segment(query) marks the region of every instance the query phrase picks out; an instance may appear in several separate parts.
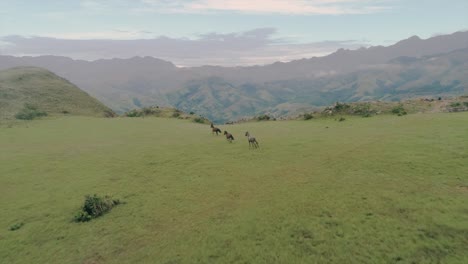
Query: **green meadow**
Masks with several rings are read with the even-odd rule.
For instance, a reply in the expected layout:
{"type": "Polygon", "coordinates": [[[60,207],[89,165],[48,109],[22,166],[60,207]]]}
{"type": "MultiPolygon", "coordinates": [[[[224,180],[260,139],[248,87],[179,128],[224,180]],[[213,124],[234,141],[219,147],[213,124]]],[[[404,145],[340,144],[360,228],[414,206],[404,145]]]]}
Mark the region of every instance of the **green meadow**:
{"type": "Polygon", "coordinates": [[[223,136],[212,135],[209,126],[184,120],[160,118],[128,118],[54,117],[0,127],[0,263],[252,263],[468,263],[468,112],[445,114],[415,114],[406,116],[348,117],[343,123],[331,119],[314,119],[307,121],[271,121],[218,126],[234,134],[235,140],[231,145],[223,136]],[[88,194],[110,195],[124,202],[101,217],[85,223],[75,223],[73,218],[88,194]],[[244,134],[247,130],[258,139],[260,147],[250,151],[244,134]]]}

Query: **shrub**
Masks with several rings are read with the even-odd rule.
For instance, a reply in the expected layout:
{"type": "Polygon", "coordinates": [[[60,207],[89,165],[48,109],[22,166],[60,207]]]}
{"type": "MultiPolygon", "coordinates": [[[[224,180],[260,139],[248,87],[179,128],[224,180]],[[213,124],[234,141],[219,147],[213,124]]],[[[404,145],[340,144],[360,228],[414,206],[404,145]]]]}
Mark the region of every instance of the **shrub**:
{"type": "Polygon", "coordinates": [[[64,111],[63,109],[62,114],[69,114],[69,111],[65,110],[64,111]]]}
{"type": "Polygon", "coordinates": [[[344,117],[340,117],[338,121],[341,122],[345,121],[346,119],[344,117]]]}
{"type": "Polygon", "coordinates": [[[192,111],[188,114],[192,115],[196,114],[192,111]]]}
{"type": "Polygon", "coordinates": [[[457,107],[461,106],[460,102],[454,102],[449,105],[452,107],[457,107]]]}
{"type": "Polygon", "coordinates": [[[258,121],[267,121],[271,119],[271,117],[265,114],[266,115],[262,115],[258,117],[257,118],[258,121]]]}
{"type": "Polygon", "coordinates": [[[350,105],[349,105],[345,103],[336,102],[336,103],[333,109],[337,112],[345,111],[346,110],[350,108],[350,105]]]}
{"type": "Polygon", "coordinates": [[[18,223],[17,223],[11,226],[10,226],[9,230],[12,231],[14,231],[20,229],[23,225],[24,227],[24,223],[22,222],[18,223]]]}
{"type": "Polygon", "coordinates": [[[32,120],[38,117],[47,116],[47,113],[39,110],[35,107],[31,105],[27,104],[25,104],[24,108],[19,112],[15,115],[16,120],[17,119],[26,120],[32,120]]]}
{"type": "Polygon", "coordinates": [[[463,102],[463,105],[466,107],[468,107],[468,102],[463,102]]]}
{"type": "Polygon", "coordinates": [[[180,116],[180,112],[177,111],[173,113],[172,116],[172,117],[176,118],[180,116]]]}
{"type": "Polygon", "coordinates": [[[369,103],[364,103],[366,104],[360,104],[355,106],[353,110],[354,113],[362,116],[363,117],[370,117],[374,113],[371,109],[371,107],[369,103]]]}
{"type": "Polygon", "coordinates": [[[98,217],[110,211],[116,205],[120,204],[120,200],[115,200],[108,196],[101,197],[95,194],[92,196],[88,194],[85,198],[84,204],[81,210],[75,215],[74,220],[77,222],[86,222],[98,217]]]}
{"type": "Polygon", "coordinates": [[[142,109],[143,114],[145,115],[149,115],[154,113],[154,112],[151,108],[147,107],[146,107],[142,109]]]}
{"type": "Polygon", "coordinates": [[[405,109],[404,109],[402,105],[399,105],[395,107],[391,110],[392,114],[395,114],[399,116],[406,115],[407,113],[405,109]]]}
{"type": "Polygon", "coordinates": [[[305,120],[309,120],[313,118],[313,117],[310,113],[306,113],[305,115],[304,113],[303,119],[305,120]]]}
{"type": "Polygon", "coordinates": [[[140,112],[136,110],[132,110],[130,111],[125,113],[126,116],[129,117],[140,117],[142,116],[142,112],[140,112]]]}
{"type": "Polygon", "coordinates": [[[200,117],[196,117],[196,119],[195,117],[193,121],[196,123],[204,123],[204,119],[200,117]]]}

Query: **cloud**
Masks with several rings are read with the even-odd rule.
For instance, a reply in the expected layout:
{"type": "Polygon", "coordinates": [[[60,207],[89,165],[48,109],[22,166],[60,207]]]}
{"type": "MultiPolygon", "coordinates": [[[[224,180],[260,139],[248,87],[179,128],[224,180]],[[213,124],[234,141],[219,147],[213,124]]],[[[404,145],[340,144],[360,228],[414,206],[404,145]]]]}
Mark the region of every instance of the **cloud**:
{"type": "Polygon", "coordinates": [[[107,32],[113,36],[128,36],[130,39],[83,39],[84,36],[94,37],[100,35],[100,32],[74,33],[53,37],[35,37],[13,36],[0,37],[0,43],[4,43],[0,48],[2,54],[18,55],[57,55],[70,57],[76,59],[94,60],[104,58],[127,58],[137,56],[150,56],[170,61],[177,65],[182,66],[218,65],[229,66],[266,64],[278,61],[287,61],[315,56],[320,56],[329,54],[340,48],[352,49],[367,45],[352,40],[316,42],[298,44],[275,38],[276,28],[261,28],[248,31],[224,34],[216,33],[204,34],[192,39],[186,38],[171,38],[163,36],[144,39],[131,39],[132,34],[147,34],[152,32],[132,31],[119,31],[107,32]],[[76,34],[79,38],[72,38],[76,34]]]}
{"type": "Polygon", "coordinates": [[[321,14],[335,15],[346,14],[364,14],[381,12],[392,8],[386,4],[391,0],[254,0],[256,1],[248,0],[174,0],[170,1],[166,0],[141,0],[141,2],[147,8],[138,8],[137,11],[145,12],[178,13],[207,13],[230,12],[244,13],[265,14],[292,14],[296,15],[321,14]]]}
{"type": "Polygon", "coordinates": [[[124,40],[141,39],[145,39],[154,38],[154,33],[150,31],[141,30],[119,29],[115,29],[117,30],[107,31],[83,32],[69,32],[65,33],[45,34],[40,37],[45,37],[57,39],[72,40],[124,40]]]}

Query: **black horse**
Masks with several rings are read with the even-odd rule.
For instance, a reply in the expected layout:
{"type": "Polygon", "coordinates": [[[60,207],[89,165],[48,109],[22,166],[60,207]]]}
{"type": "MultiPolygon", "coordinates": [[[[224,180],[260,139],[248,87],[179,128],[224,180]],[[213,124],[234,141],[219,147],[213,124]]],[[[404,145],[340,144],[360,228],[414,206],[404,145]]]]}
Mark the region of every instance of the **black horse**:
{"type": "Polygon", "coordinates": [[[249,149],[250,147],[257,148],[259,147],[259,145],[255,137],[251,137],[248,131],[245,134],[245,135],[248,139],[249,145],[249,149]]]}
{"type": "Polygon", "coordinates": [[[235,139],[234,138],[232,134],[227,132],[228,131],[224,131],[224,135],[225,135],[227,140],[231,143],[233,143],[231,142],[235,139]]]}
{"type": "Polygon", "coordinates": [[[216,133],[217,136],[219,134],[217,133],[222,133],[222,132],[219,128],[215,127],[214,126],[212,122],[211,124],[212,134],[216,133]]]}

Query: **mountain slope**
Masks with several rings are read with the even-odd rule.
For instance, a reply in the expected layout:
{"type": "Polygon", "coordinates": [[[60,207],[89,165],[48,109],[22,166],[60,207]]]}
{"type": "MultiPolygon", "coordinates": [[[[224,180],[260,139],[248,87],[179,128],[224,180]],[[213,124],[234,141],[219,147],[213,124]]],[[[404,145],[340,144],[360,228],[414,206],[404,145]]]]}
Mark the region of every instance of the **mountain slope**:
{"type": "Polygon", "coordinates": [[[373,99],[381,99],[396,100],[410,96],[430,94],[435,90],[439,94],[460,94],[465,78],[459,75],[466,69],[449,61],[434,67],[425,57],[448,53],[468,48],[468,32],[457,32],[423,40],[415,36],[386,47],[381,46],[349,50],[340,50],[327,56],[299,60],[286,63],[278,63],[262,66],[240,67],[226,67],[208,66],[189,68],[179,68],[169,62],[149,57],[125,59],[99,60],[90,62],[54,56],[24,57],[0,56],[0,69],[14,66],[29,65],[46,68],[71,81],[118,112],[125,112],[135,108],[154,105],[177,107],[189,112],[193,111],[218,121],[230,120],[263,112],[286,113],[298,108],[327,105],[335,100],[354,101],[373,99]]]}
{"type": "Polygon", "coordinates": [[[97,116],[113,116],[113,111],[71,83],[49,71],[40,68],[32,67],[19,67],[0,71],[0,118],[11,118],[23,108],[25,104],[33,106],[40,110],[49,114],[60,113],[65,113],[74,115],[97,116]]]}
{"type": "Polygon", "coordinates": [[[393,101],[417,97],[451,96],[468,94],[468,48],[446,54],[442,54],[420,58],[400,57],[392,60],[385,64],[373,65],[354,72],[312,79],[297,79],[236,85],[220,78],[209,78],[193,82],[184,89],[169,94],[170,102],[185,111],[196,108],[198,113],[218,121],[225,121],[250,115],[266,113],[276,115],[282,115],[304,109],[320,106],[327,106],[337,101],[346,102],[373,100],[388,100],[393,101]]]}

